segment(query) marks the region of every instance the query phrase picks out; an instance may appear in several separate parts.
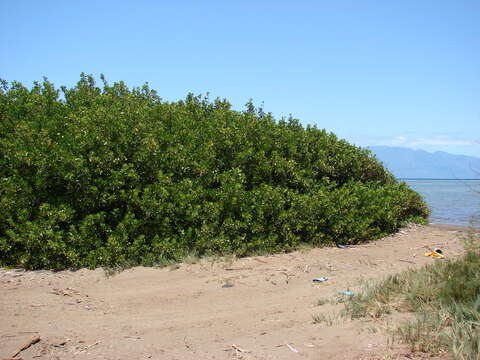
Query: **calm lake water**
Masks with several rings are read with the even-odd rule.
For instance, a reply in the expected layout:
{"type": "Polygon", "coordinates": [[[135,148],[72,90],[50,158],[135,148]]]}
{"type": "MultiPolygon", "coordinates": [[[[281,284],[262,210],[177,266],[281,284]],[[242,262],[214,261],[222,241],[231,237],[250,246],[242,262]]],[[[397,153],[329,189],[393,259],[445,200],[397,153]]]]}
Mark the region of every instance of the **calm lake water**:
{"type": "Polygon", "coordinates": [[[422,195],[430,207],[432,211],[430,218],[430,223],[466,226],[472,225],[476,227],[480,227],[480,180],[404,180],[407,184],[422,195]]]}

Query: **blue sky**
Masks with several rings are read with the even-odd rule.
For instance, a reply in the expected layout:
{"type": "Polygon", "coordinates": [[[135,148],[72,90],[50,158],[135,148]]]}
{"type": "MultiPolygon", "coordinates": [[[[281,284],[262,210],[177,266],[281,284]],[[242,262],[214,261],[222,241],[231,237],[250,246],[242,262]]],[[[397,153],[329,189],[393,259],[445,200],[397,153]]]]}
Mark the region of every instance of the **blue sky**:
{"type": "Polygon", "coordinates": [[[190,92],[226,98],[239,110],[251,98],[279,118],[291,114],[306,124],[315,124],[359,145],[391,145],[480,156],[480,0],[302,1],[157,1],[0,1],[0,77],[10,81],[17,80],[27,85],[46,76],[57,85],[74,85],[82,71],[97,76],[103,72],[110,82],[121,80],[132,86],[148,82],[166,101],[178,100],[190,92]]]}

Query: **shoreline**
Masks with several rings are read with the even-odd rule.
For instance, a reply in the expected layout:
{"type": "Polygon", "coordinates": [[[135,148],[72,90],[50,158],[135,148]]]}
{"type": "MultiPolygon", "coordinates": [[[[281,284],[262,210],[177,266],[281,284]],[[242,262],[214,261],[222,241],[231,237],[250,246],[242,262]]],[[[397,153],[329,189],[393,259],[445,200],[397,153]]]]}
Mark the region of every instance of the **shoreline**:
{"type": "Polygon", "coordinates": [[[476,230],[480,231],[480,225],[476,226],[468,225],[469,226],[463,225],[450,224],[438,223],[428,223],[430,224],[424,226],[429,226],[436,227],[440,229],[451,230],[458,230],[462,231],[469,230],[476,230]]]}
{"type": "Polygon", "coordinates": [[[476,181],[480,182],[480,178],[467,178],[463,179],[445,178],[397,178],[397,180],[404,181],[476,181]]]}
{"type": "Polygon", "coordinates": [[[425,226],[436,226],[441,228],[443,227],[448,228],[446,227],[451,227],[452,229],[456,228],[459,230],[472,230],[470,229],[476,230],[480,230],[480,221],[478,224],[474,225],[460,225],[456,224],[438,223],[430,223],[427,225],[425,226]]]}

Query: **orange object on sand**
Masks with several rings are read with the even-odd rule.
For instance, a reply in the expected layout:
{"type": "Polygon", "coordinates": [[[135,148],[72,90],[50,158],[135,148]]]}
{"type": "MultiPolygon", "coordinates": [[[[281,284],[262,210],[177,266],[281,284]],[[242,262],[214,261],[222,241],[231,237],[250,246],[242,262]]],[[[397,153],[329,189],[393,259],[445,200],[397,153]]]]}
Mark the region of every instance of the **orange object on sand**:
{"type": "Polygon", "coordinates": [[[434,250],[423,255],[428,257],[429,256],[438,259],[444,259],[445,257],[440,249],[434,249],[434,250]]]}

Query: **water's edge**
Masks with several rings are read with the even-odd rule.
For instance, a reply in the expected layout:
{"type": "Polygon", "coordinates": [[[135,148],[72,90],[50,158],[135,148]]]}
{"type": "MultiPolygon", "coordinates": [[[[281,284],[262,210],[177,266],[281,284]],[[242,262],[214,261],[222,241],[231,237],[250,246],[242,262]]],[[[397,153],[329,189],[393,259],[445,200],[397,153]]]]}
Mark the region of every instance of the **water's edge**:
{"type": "Polygon", "coordinates": [[[429,221],[433,224],[444,224],[468,227],[480,227],[480,179],[399,179],[407,184],[422,195],[432,211],[429,221]]]}

